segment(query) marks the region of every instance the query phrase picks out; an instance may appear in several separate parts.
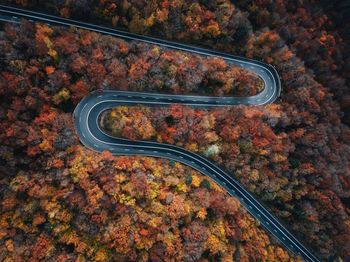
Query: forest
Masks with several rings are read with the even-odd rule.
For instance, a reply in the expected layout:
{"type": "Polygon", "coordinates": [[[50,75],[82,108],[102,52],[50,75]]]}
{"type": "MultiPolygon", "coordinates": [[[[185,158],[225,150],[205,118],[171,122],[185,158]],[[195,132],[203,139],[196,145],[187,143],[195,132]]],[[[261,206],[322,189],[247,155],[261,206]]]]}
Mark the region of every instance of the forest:
{"type": "MultiPolygon", "coordinates": [[[[203,259],[237,260],[286,261],[301,261],[290,254],[262,229],[258,222],[249,215],[236,198],[229,196],[216,184],[199,173],[174,161],[136,157],[114,157],[107,151],[101,154],[90,151],[80,144],[74,126],[72,112],[76,104],[91,91],[112,87],[119,88],[117,82],[131,83],[135,74],[141,74],[140,70],[133,70],[134,66],[140,65],[135,49],[143,47],[141,54],[151,54],[156,47],[142,45],[75,29],[56,28],[24,21],[18,26],[6,25],[1,35],[0,47],[2,56],[1,60],[0,155],[1,192],[0,219],[0,258],[5,261],[53,259],[59,261],[91,260],[98,261],[165,261],[193,261],[203,259]]],[[[223,72],[234,71],[223,60],[199,58],[201,65],[210,65],[208,71],[223,72]]],[[[179,53],[159,50],[171,60],[179,53]]],[[[167,77],[174,80],[177,74],[167,77]]]]}
{"type": "MultiPolygon", "coordinates": [[[[82,97],[97,89],[114,89],[157,92],[252,96],[262,90],[261,82],[255,75],[216,59],[208,59],[73,29],[55,28],[23,21],[20,26],[4,26],[0,36],[0,160],[1,230],[0,237],[3,259],[15,256],[35,260],[52,257],[63,261],[76,258],[105,260],[109,257],[148,261],[163,258],[190,261],[203,259],[227,261],[285,261],[297,259],[278,246],[246,212],[233,197],[228,197],[213,182],[199,174],[188,176],[195,171],[178,164],[159,159],[130,157],[113,157],[106,153],[99,155],[81,147],[75,134],[71,113],[82,97]],[[147,182],[142,196],[133,195],[135,176],[147,182]],[[165,219],[165,228],[153,227],[147,223],[154,218],[165,219]],[[208,200],[206,206],[198,203],[197,193],[208,200]],[[214,205],[228,200],[223,211],[214,205]],[[106,235],[114,229],[125,235],[106,235]],[[157,196],[152,198],[152,187],[158,188],[157,196]],[[172,213],[168,211],[174,201],[178,202],[172,213]],[[120,172],[128,177],[120,180],[116,177],[120,172]],[[128,170],[127,166],[135,164],[136,168],[128,170]],[[182,211],[176,210],[179,206],[186,207],[182,211]],[[154,207],[167,211],[166,215],[154,207]],[[128,162],[120,167],[119,161],[128,162]]],[[[0,1],[34,9],[41,2],[41,9],[65,17],[88,19],[134,32],[203,46],[267,62],[275,66],[281,76],[282,96],[277,103],[264,107],[241,106],[209,110],[202,110],[176,105],[167,108],[117,107],[103,116],[102,123],[107,132],[134,140],[151,140],[178,145],[207,157],[230,172],[324,260],[345,261],[350,258],[350,114],[350,64],[348,31],[334,17],[334,10],[321,1],[312,0],[296,1],[289,0],[185,1],[180,0],[150,1],[94,1],[90,0],[68,1],[8,1],[0,1]]]]}

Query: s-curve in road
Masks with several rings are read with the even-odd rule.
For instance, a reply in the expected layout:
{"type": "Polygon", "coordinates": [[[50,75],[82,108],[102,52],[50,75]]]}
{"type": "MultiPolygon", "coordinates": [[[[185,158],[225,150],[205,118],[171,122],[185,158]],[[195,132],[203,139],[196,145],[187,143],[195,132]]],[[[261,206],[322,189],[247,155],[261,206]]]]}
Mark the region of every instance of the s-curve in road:
{"type": "Polygon", "coordinates": [[[125,139],[110,136],[101,129],[100,124],[100,117],[103,112],[116,106],[125,105],[167,106],[176,103],[205,108],[216,106],[225,106],[239,103],[248,104],[242,100],[236,100],[236,98],[221,98],[190,96],[178,96],[130,92],[104,91],[102,92],[96,92],[86,97],[79,103],[74,112],[74,116],[76,125],[76,129],[82,143],[87,147],[95,151],[100,152],[106,150],[110,151],[113,155],[141,155],[166,158],[180,162],[189,166],[210,177],[227,190],[229,194],[239,199],[253,217],[260,221],[264,228],[277,238],[282,244],[292,252],[300,256],[307,261],[319,261],[317,257],[315,256],[300,242],[262,205],[235,179],[234,174],[228,173],[200,155],[187,151],[184,149],[173,145],[144,141],[132,141],[125,139]]]}
{"type": "Polygon", "coordinates": [[[128,40],[137,40],[170,48],[207,56],[214,56],[222,58],[228,62],[256,73],[264,81],[264,90],[255,96],[245,97],[219,97],[172,95],[116,91],[95,92],[83,99],[76,107],[74,114],[76,129],[82,143],[87,147],[95,151],[100,152],[107,150],[116,155],[141,155],[165,158],[177,161],[187,165],[210,177],[227,190],[229,194],[239,199],[241,203],[249,212],[255,218],[290,251],[300,256],[307,261],[319,261],[317,257],[300,242],[262,205],[235,179],[234,174],[228,173],[200,155],[187,151],[182,148],[173,145],[144,141],[132,141],[125,139],[113,137],[104,132],[100,127],[100,117],[104,111],[120,105],[168,106],[170,104],[181,104],[196,107],[206,108],[224,106],[230,106],[242,104],[247,105],[263,105],[272,103],[278,98],[281,88],[279,77],[275,69],[270,65],[261,62],[192,46],[129,33],[109,28],[35,12],[4,6],[0,5],[0,21],[18,23],[20,18],[25,18],[34,21],[63,26],[72,26],[118,37],[128,40]]]}

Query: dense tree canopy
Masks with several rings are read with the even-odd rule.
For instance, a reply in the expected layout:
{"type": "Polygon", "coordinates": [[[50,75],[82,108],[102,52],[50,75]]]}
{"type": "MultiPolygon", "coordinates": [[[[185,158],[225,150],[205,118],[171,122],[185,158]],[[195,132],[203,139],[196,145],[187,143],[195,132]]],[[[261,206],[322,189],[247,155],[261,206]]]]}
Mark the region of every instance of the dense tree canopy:
{"type": "Polygon", "coordinates": [[[279,34],[288,46],[295,50],[295,54],[305,62],[306,66],[314,71],[316,79],[333,92],[346,115],[342,120],[349,124],[350,102],[350,47],[349,26],[347,13],[350,7],[347,1],[341,0],[330,1],[320,0],[305,0],[301,1],[289,0],[262,0],[256,1],[252,0],[194,1],[173,0],[149,1],[112,0],[104,1],[83,0],[77,1],[64,1],[50,0],[38,5],[38,1],[30,0],[23,1],[13,0],[6,0],[2,2],[15,4],[25,7],[44,10],[61,16],[89,20],[89,19],[98,20],[109,25],[125,28],[133,32],[153,35],[165,38],[185,41],[239,54],[245,55],[244,48],[253,30],[263,30],[267,28],[279,34]]]}
{"type": "MultiPolygon", "coordinates": [[[[20,25],[7,25],[1,33],[0,47],[3,58],[0,62],[0,184],[0,261],[42,260],[73,261],[191,261],[205,259],[228,261],[233,259],[246,261],[251,258],[263,261],[300,261],[276,243],[246,211],[236,198],[228,196],[218,185],[194,170],[173,161],[136,157],[113,157],[110,152],[94,153],[81,145],[75,132],[72,114],[75,105],[92,90],[110,87],[112,81],[123,79],[127,87],[145,68],[140,60],[146,53],[152,55],[153,46],[141,45],[82,31],[53,28],[43,25],[24,22],[20,25]],[[143,50],[140,57],[131,50],[143,50]],[[133,65],[141,68],[132,70],[133,65]]],[[[223,60],[194,57],[194,62],[208,65],[208,72],[222,72],[231,71],[248,79],[257,77],[237,68],[229,68],[223,60]]],[[[140,118],[140,132],[145,134],[156,132],[140,118]]],[[[166,50],[157,50],[158,55],[173,59],[173,55],[186,55],[166,50]]]]}
{"type": "MultiPolygon", "coordinates": [[[[135,32],[197,44],[265,61],[275,66],[281,77],[283,88],[281,100],[276,104],[266,107],[239,107],[209,111],[173,106],[152,111],[145,107],[117,108],[112,111],[109,120],[109,130],[116,135],[137,139],[151,139],[181,145],[188,149],[205,155],[228,170],[270,207],[272,211],[291,226],[324,260],[350,259],[349,218],[350,198],[349,143],[350,139],[349,120],[349,72],[350,65],[348,39],[343,40],[344,30],[339,35],[337,25],[326,14],[317,0],[293,1],[250,0],[224,1],[184,1],[180,0],[148,1],[113,0],[104,1],[20,1],[4,0],[35,9],[40,2],[40,8],[65,17],[91,18],[135,32]],[[124,119],[117,124],[115,119],[124,119]]],[[[248,72],[228,65],[219,60],[196,57],[187,63],[189,55],[139,44],[72,29],[68,31],[23,23],[20,29],[8,27],[1,36],[0,45],[1,74],[0,79],[0,140],[0,166],[5,177],[15,177],[22,169],[54,175],[40,164],[48,159],[58,168],[65,168],[68,163],[66,159],[80,154],[70,148],[77,143],[69,114],[80,99],[92,90],[109,88],[127,90],[221,94],[251,95],[260,90],[259,80],[248,72]]],[[[195,259],[202,250],[214,254],[218,247],[232,254],[230,247],[222,245],[219,236],[211,237],[201,233],[195,236],[190,229],[182,234],[182,239],[200,242],[210,239],[210,245],[193,245],[195,259]]],[[[157,260],[164,255],[164,243],[156,242],[148,255],[157,260]]],[[[38,238],[42,249],[52,251],[47,229],[38,238]]],[[[120,221],[110,226],[127,232],[131,218],[120,217],[120,221]]],[[[104,197],[95,189],[85,196],[88,201],[104,197]]],[[[174,207],[171,219],[176,220],[186,211],[174,207]]],[[[110,243],[126,235],[103,236],[110,243]]],[[[198,219],[212,213],[205,209],[198,213],[198,219]]],[[[191,220],[192,228],[201,228],[204,224],[191,220]]],[[[178,206],[183,206],[183,199],[174,197],[173,201],[178,206]]],[[[9,191],[9,180],[2,180],[5,189],[9,191]]],[[[131,248],[126,246],[111,248],[121,250],[131,248]]],[[[147,190],[139,190],[140,194],[147,195],[147,190]]],[[[239,235],[234,228],[232,235],[239,235]]],[[[325,10],[331,14],[335,10],[325,10]]],[[[11,249],[11,241],[6,245],[11,249]]],[[[259,239],[254,245],[260,245],[259,239]]]]}
{"type": "MultiPolygon", "coordinates": [[[[75,143],[65,150],[56,149],[54,154],[46,153],[41,156],[42,164],[39,171],[30,170],[7,171],[1,178],[2,194],[0,221],[1,226],[0,237],[0,257],[2,261],[35,261],[52,258],[56,261],[150,261],[191,261],[203,258],[220,259],[235,257],[245,260],[250,257],[262,261],[299,261],[273,242],[262,228],[246,211],[235,198],[230,197],[212,181],[195,171],[178,163],[173,163],[166,160],[136,157],[114,157],[108,152],[94,153],[75,143]],[[204,180],[208,186],[203,187],[204,180]]],[[[38,168],[40,163],[33,162],[38,168]]]]}

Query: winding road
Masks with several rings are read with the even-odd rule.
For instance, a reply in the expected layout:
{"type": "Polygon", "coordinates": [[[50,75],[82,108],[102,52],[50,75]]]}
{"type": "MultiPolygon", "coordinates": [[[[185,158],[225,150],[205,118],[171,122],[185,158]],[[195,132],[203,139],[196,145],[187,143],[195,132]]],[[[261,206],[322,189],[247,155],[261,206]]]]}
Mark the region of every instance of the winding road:
{"type": "Polygon", "coordinates": [[[230,63],[254,72],[264,81],[264,90],[255,96],[245,97],[219,97],[172,95],[133,92],[111,91],[95,92],[83,99],[77,106],[74,112],[74,117],[76,125],[76,130],[82,143],[92,150],[99,152],[107,150],[116,155],[141,155],[165,158],[177,161],[189,166],[210,177],[227,190],[229,194],[237,198],[253,217],[257,219],[265,229],[278,239],[285,247],[295,254],[300,256],[306,261],[320,261],[315,255],[299,241],[258,201],[240,183],[235,177],[217,166],[207,159],[199,155],[173,145],[144,141],[134,141],[110,136],[101,129],[99,122],[101,114],[106,110],[121,105],[167,106],[171,104],[181,104],[195,107],[206,108],[224,106],[230,106],[242,104],[249,105],[263,105],[273,103],[279,96],[281,89],[280,79],[274,67],[262,62],[183,44],[137,35],[131,33],[109,28],[40,13],[0,5],[0,21],[18,23],[20,18],[25,18],[34,21],[48,23],[52,25],[72,26],[118,37],[129,40],[136,40],[184,51],[200,55],[221,57],[230,63]]]}

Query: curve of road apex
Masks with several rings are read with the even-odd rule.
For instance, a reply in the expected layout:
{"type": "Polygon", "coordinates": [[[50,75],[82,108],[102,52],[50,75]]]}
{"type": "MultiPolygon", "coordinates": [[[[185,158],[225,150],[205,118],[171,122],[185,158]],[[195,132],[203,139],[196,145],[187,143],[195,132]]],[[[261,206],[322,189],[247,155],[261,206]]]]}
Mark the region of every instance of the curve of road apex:
{"type": "Polygon", "coordinates": [[[274,67],[262,62],[232,55],[174,42],[167,41],[139,35],[82,22],[16,8],[0,5],[0,21],[18,23],[20,18],[25,18],[34,21],[47,23],[51,25],[72,26],[118,37],[128,40],[136,40],[206,56],[214,56],[222,58],[230,63],[254,72],[264,81],[264,90],[255,96],[245,97],[219,97],[172,95],[133,92],[111,91],[95,92],[83,99],[77,106],[74,112],[76,130],[82,143],[92,150],[99,152],[107,150],[116,155],[141,155],[165,158],[177,161],[187,165],[210,177],[225,189],[231,195],[239,199],[241,203],[253,217],[260,221],[264,228],[273,235],[290,251],[300,256],[307,261],[320,261],[317,257],[288,231],[271,213],[244,188],[236,178],[200,155],[187,151],[182,148],[173,145],[144,141],[134,141],[110,136],[100,129],[99,118],[104,111],[120,105],[168,106],[170,104],[181,104],[195,107],[206,108],[224,106],[230,106],[242,104],[249,105],[263,105],[273,103],[279,96],[281,89],[280,79],[274,67]]]}

